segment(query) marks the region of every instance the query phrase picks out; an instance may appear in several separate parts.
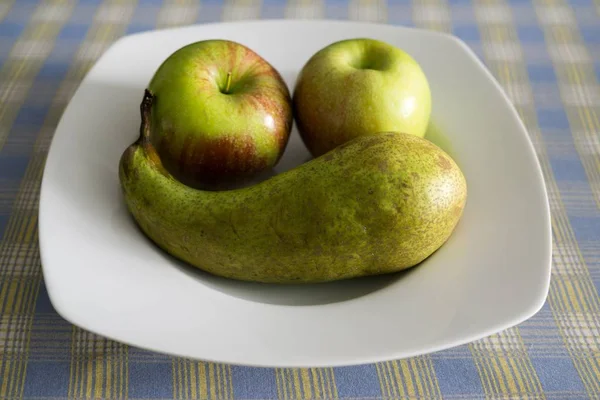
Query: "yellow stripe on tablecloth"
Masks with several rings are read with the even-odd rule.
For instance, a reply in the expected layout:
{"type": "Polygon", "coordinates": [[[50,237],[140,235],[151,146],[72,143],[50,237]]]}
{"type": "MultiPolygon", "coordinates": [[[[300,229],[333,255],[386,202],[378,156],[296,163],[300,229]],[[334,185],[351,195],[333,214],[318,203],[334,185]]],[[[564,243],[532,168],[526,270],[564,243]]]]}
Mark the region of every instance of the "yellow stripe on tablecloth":
{"type": "MultiPolygon", "coordinates": [[[[480,374],[484,391],[490,395],[494,393],[542,393],[542,388],[529,358],[523,361],[507,357],[491,357],[485,352],[480,349],[477,353],[481,357],[475,356],[475,362],[480,374]]],[[[441,0],[430,0],[423,2],[413,2],[413,18],[419,27],[450,33],[452,29],[448,4],[441,0]],[[437,10],[437,18],[419,16],[419,7],[425,6],[437,10]]],[[[506,41],[511,39],[511,33],[504,25],[500,27],[493,24],[486,23],[481,30],[487,28],[491,37],[496,41],[506,41]]],[[[490,68],[501,83],[511,82],[510,66],[506,63],[491,63],[490,68]]],[[[425,386],[436,394],[425,393],[427,397],[442,397],[438,382],[432,364],[428,363],[432,372],[427,376],[432,384],[425,386]]],[[[524,349],[521,337],[517,335],[520,342],[519,346],[524,349]]],[[[489,5],[489,1],[484,4],[480,2],[474,6],[489,5]]],[[[519,110],[521,115],[523,110],[519,110]]]]}
{"type": "Polygon", "coordinates": [[[27,354],[29,350],[29,341],[33,311],[39,287],[39,277],[34,278],[28,277],[2,277],[2,290],[0,294],[0,303],[2,311],[0,315],[6,328],[6,341],[2,349],[4,354],[0,358],[0,375],[4,377],[0,391],[0,395],[8,398],[18,397],[23,390],[27,363],[27,354]],[[19,356],[11,357],[18,354],[19,356]]]}
{"type": "Polygon", "coordinates": [[[317,371],[318,371],[319,381],[319,386],[315,385],[315,397],[323,397],[327,396],[327,389],[329,388],[330,384],[329,377],[326,377],[322,368],[318,368],[317,371]]]}
{"type": "Polygon", "coordinates": [[[274,372],[275,373],[276,387],[278,398],[279,399],[283,399],[287,398],[285,396],[286,392],[284,386],[283,388],[284,383],[281,375],[282,373],[280,368],[276,368],[274,372]]]}
{"type": "MultiPolygon", "coordinates": [[[[35,78],[51,51],[49,47],[45,56],[29,58],[23,56],[15,59],[10,54],[0,71],[0,82],[4,89],[0,94],[0,115],[0,151],[7,137],[15,117],[22,106],[35,78]],[[20,85],[25,86],[19,102],[8,101],[15,88],[20,85]]],[[[69,18],[74,5],[69,3],[70,7],[64,8],[67,14],[64,19],[60,21],[30,22],[26,29],[13,46],[13,50],[23,43],[33,40],[43,40],[50,48],[54,46],[56,37],[69,18]]],[[[3,236],[3,242],[15,241],[15,235],[23,235],[23,230],[15,228],[15,223],[21,219],[10,218],[3,236]]],[[[47,4],[40,4],[34,13],[47,6],[65,4],[65,0],[56,0],[47,4]]],[[[0,269],[4,264],[0,262],[0,269]]]]}
{"type": "MultiPolygon", "coordinates": [[[[194,382],[200,380],[199,370],[200,372],[200,365],[205,365],[205,362],[199,362],[192,360],[184,360],[184,371],[185,375],[183,381],[184,397],[188,399],[197,399],[198,397],[193,393],[197,390],[194,390],[194,382]]],[[[206,385],[206,383],[203,384],[206,385]]]]}
{"type": "Polygon", "coordinates": [[[312,384],[318,381],[316,369],[306,369],[304,368],[299,371],[302,376],[302,390],[305,395],[305,398],[310,399],[314,398],[312,396],[309,397],[307,394],[312,394],[312,384]],[[311,377],[311,373],[312,375],[312,380],[311,377]]]}
{"type": "Polygon", "coordinates": [[[414,396],[414,390],[411,391],[412,383],[412,378],[410,372],[406,366],[406,360],[402,360],[400,361],[392,361],[386,362],[386,365],[390,374],[389,376],[392,383],[393,388],[398,390],[400,394],[404,397],[411,398],[409,397],[414,396]],[[398,368],[400,372],[400,375],[398,380],[395,379],[394,369],[398,368]]]}
{"type": "MultiPolygon", "coordinates": [[[[387,371],[391,387],[395,394],[399,394],[403,397],[409,397],[409,391],[406,379],[403,375],[403,373],[400,374],[400,378],[397,380],[395,379],[394,366],[402,370],[402,366],[398,363],[391,361],[389,361],[384,363],[387,371]]],[[[405,368],[405,373],[407,372],[405,368]]]]}
{"type": "Polygon", "coordinates": [[[413,20],[415,22],[415,26],[422,28],[439,32],[448,33],[452,33],[452,25],[450,8],[446,0],[412,0],[413,20]]]}
{"type": "Polygon", "coordinates": [[[275,374],[278,397],[281,399],[333,399],[338,398],[337,390],[335,383],[334,373],[332,368],[284,368],[275,370],[275,374]]]}
{"type": "Polygon", "coordinates": [[[390,372],[389,363],[387,362],[382,362],[378,364],[380,368],[377,373],[380,374],[382,378],[383,384],[381,387],[381,391],[384,396],[399,396],[401,391],[397,388],[396,383],[399,385],[401,384],[401,381],[396,382],[393,378],[393,373],[390,372]]]}
{"type": "Polygon", "coordinates": [[[244,20],[251,19],[259,19],[262,6],[262,0],[224,0],[223,12],[221,18],[224,21],[244,20]]]}
{"type": "MultiPolygon", "coordinates": [[[[128,386],[128,374],[127,347],[123,345],[96,336],[74,327],[72,350],[71,368],[68,391],[70,397],[91,397],[103,396],[107,398],[127,398],[128,386]]],[[[81,79],[95,60],[91,59],[82,60],[81,56],[86,46],[95,43],[102,43],[108,45],[122,34],[132,15],[135,3],[128,3],[124,11],[122,20],[118,23],[107,23],[98,19],[99,14],[108,8],[116,6],[122,8],[121,2],[115,1],[109,1],[100,5],[96,12],[94,21],[76,54],[76,58],[62,85],[81,79]]],[[[60,106],[57,99],[52,103],[52,109],[47,118],[56,118],[56,113],[53,109],[60,106]]],[[[26,174],[37,173],[37,169],[29,165],[26,174]]],[[[40,136],[36,142],[36,148],[44,138],[40,136]]],[[[34,153],[34,161],[38,158],[38,154],[34,153]]]]}
{"type": "Polygon", "coordinates": [[[201,3],[195,0],[165,0],[158,13],[156,27],[161,28],[175,27],[185,25],[192,24],[196,21],[201,3]]]}
{"type": "MultiPolygon", "coordinates": [[[[510,395],[526,395],[542,393],[541,385],[527,353],[518,329],[506,331],[470,345],[476,367],[480,375],[483,389],[487,396],[510,395]],[[497,349],[491,339],[496,340],[500,349],[504,346],[503,341],[508,340],[506,352],[497,349]]],[[[514,43],[518,46],[516,51],[521,52],[517,34],[512,21],[511,9],[504,1],[488,0],[474,2],[474,10],[481,34],[485,57],[488,61],[489,68],[502,85],[517,84],[526,85],[526,70],[521,60],[517,56],[509,61],[490,53],[497,44],[510,44],[514,43]],[[510,17],[504,20],[490,21],[485,19],[489,8],[496,10],[502,10],[510,17]]],[[[527,113],[535,112],[530,104],[516,104],[520,117],[524,120],[527,113]]]]}
{"type": "Polygon", "coordinates": [[[295,393],[292,391],[294,390],[292,381],[288,377],[289,373],[288,369],[285,368],[281,370],[282,374],[281,374],[284,391],[284,398],[288,399],[293,398],[295,397],[295,393]]]}
{"type": "Polygon", "coordinates": [[[179,383],[177,371],[179,359],[175,358],[174,360],[173,358],[171,365],[171,369],[173,393],[173,398],[179,398],[179,392],[178,387],[179,383]]]}
{"type": "Polygon", "coordinates": [[[324,17],[324,2],[321,0],[287,0],[284,13],[285,17],[291,19],[301,18],[316,19],[324,17]]]}
{"type": "Polygon", "coordinates": [[[492,366],[493,378],[498,384],[500,389],[500,393],[507,394],[512,394],[508,389],[507,384],[506,377],[500,367],[499,362],[502,359],[498,357],[494,357],[494,353],[489,353],[485,356],[489,357],[489,360],[492,366]]]}
{"type": "Polygon", "coordinates": [[[220,374],[219,370],[220,366],[217,364],[211,363],[207,363],[208,367],[209,375],[209,381],[211,386],[210,391],[211,399],[219,399],[223,397],[221,388],[220,379],[220,374]]]}
{"type": "Polygon", "coordinates": [[[76,393],[74,393],[74,389],[78,383],[78,373],[77,369],[73,367],[75,361],[74,357],[75,353],[75,340],[74,331],[72,328],[71,351],[71,358],[70,367],[71,365],[70,371],[69,382],[74,384],[69,386],[68,393],[68,397],[71,398],[76,397],[76,393]]]}
{"type": "Polygon", "coordinates": [[[526,374],[530,372],[526,365],[520,365],[520,360],[513,357],[508,357],[503,360],[506,369],[510,371],[510,375],[514,376],[515,378],[511,385],[512,391],[515,393],[527,393],[530,391],[529,387],[526,383],[526,378],[517,372],[521,369],[526,372],[526,374]]]}
{"type": "Polygon", "coordinates": [[[423,366],[425,373],[425,380],[426,384],[425,386],[426,394],[427,398],[440,399],[442,398],[442,394],[434,367],[432,358],[429,356],[425,356],[421,358],[419,362],[424,365],[423,366]]]}
{"type": "Polygon", "coordinates": [[[36,9],[35,13],[47,6],[65,5],[65,18],[59,21],[54,20],[36,21],[30,21],[25,31],[16,41],[6,61],[0,70],[0,83],[4,89],[0,94],[0,104],[4,105],[0,109],[0,151],[2,149],[18,112],[22,106],[37,74],[43,65],[56,41],[56,37],[70,16],[74,5],[73,1],[59,0],[54,0],[47,3],[41,3],[36,9]],[[45,55],[39,56],[16,55],[12,53],[21,45],[30,41],[43,43],[45,55]],[[16,88],[22,92],[18,101],[14,100],[13,92],[16,88]]]}
{"type": "MultiPolygon", "coordinates": [[[[578,99],[583,101],[581,105],[568,104],[564,99],[565,93],[559,85],[564,107],[570,124],[575,129],[571,129],[576,149],[589,181],[596,204],[600,209],[600,142],[596,139],[600,132],[600,123],[593,102],[578,90],[574,90],[578,99]],[[591,157],[586,156],[590,146],[594,150],[591,157]],[[585,139],[585,144],[582,144],[581,137],[585,139]],[[577,115],[572,111],[575,107],[577,115]],[[586,101],[593,104],[585,105],[586,101]]],[[[565,62],[557,63],[553,60],[555,70],[556,70],[559,82],[568,82],[584,89],[584,85],[598,89],[598,83],[595,76],[592,58],[577,31],[577,25],[569,26],[569,30],[563,25],[553,25],[546,27],[541,23],[547,38],[551,38],[551,45],[559,43],[575,45],[582,50],[590,61],[585,63],[569,63],[565,62]]],[[[566,10],[571,11],[567,3],[548,1],[552,5],[562,7],[566,10]]]]}
{"type": "MultiPolygon", "coordinates": [[[[578,333],[587,330],[587,326],[581,326],[580,322],[571,320],[574,315],[586,316],[585,325],[598,326],[597,316],[600,309],[600,301],[571,226],[565,214],[564,220],[559,223],[556,229],[560,234],[559,249],[565,246],[573,250],[575,259],[572,264],[577,268],[572,275],[555,274],[552,282],[550,299],[552,304],[562,315],[557,315],[553,306],[554,317],[569,353],[590,397],[594,397],[600,395],[600,368],[598,359],[589,348],[581,348],[580,339],[586,333],[578,333]],[[554,286],[558,289],[555,293],[554,286]],[[564,315],[570,320],[565,320],[564,315]]],[[[600,177],[597,166],[599,162],[599,146],[594,140],[594,135],[598,135],[598,120],[595,110],[583,102],[579,104],[567,104],[561,82],[582,86],[584,79],[597,89],[598,85],[595,75],[589,71],[592,62],[561,62],[557,60],[562,54],[553,54],[552,61],[558,80],[559,88],[573,137],[574,144],[589,182],[597,207],[600,207],[600,177]],[[585,156],[587,147],[582,144],[583,139],[594,150],[592,160],[585,156]]],[[[551,0],[543,2],[538,1],[534,2],[539,21],[550,50],[559,53],[559,44],[569,44],[582,51],[584,57],[591,58],[581,40],[579,33],[571,31],[561,24],[544,23],[539,14],[547,6],[558,7],[574,18],[568,2],[551,0]]],[[[572,30],[577,30],[577,26],[571,26],[572,30]]],[[[597,349],[599,342],[594,342],[597,349]]],[[[578,95],[579,100],[584,99],[578,95]]]]}
{"type": "Polygon", "coordinates": [[[120,353],[119,361],[121,365],[120,372],[120,379],[122,383],[119,387],[121,388],[120,398],[129,398],[129,368],[128,370],[129,362],[129,350],[128,346],[113,342],[113,345],[118,347],[120,353]]]}
{"type": "MultiPolygon", "coordinates": [[[[48,127],[55,125],[62,111],[64,99],[58,99],[65,82],[82,77],[88,69],[82,70],[80,63],[75,62],[69,71],[59,90],[52,104],[42,128],[42,134],[38,136],[34,146],[34,153],[25,173],[22,183],[14,203],[15,205],[5,230],[0,257],[2,265],[12,265],[10,249],[17,244],[36,240],[34,244],[28,246],[37,246],[37,212],[29,206],[30,198],[37,193],[43,170],[45,152],[41,152],[39,147],[44,145],[45,136],[51,131],[48,127]]],[[[75,330],[72,350],[73,357],[71,366],[70,383],[68,392],[76,397],[81,397],[84,392],[99,394],[105,392],[104,385],[110,398],[123,398],[126,391],[126,363],[121,359],[117,361],[117,367],[113,368],[112,360],[105,360],[105,353],[98,357],[98,365],[94,364],[86,353],[88,336],[82,337],[75,330]],[[94,387],[91,377],[96,377],[94,387]],[[105,384],[103,380],[105,374],[106,378],[105,384]],[[87,356],[88,362],[84,362],[87,356]],[[86,364],[88,369],[86,374],[86,364]]],[[[15,374],[16,368],[4,375],[11,384],[7,387],[10,393],[12,386],[22,382],[20,390],[22,393],[24,382],[24,373],[15,374]]],[[[32,284],[29,299],[25,302],[19,300],[13,305],[21,307],[28,303],[33,307],[39,285],[39,277],[32,284]]],[[[89,35],[87,39],[98,39],[89,35]]],[[[117,350],[124,347],[117,344],[117,350]]],[[[111,37],[102,37],[104,41],[111,37]]],[[[113,39],[117,36],[113,34],[113,39]]],[[[107,40],[107,45],[111,42],[107,40]]],[[[81,46],[85,45],[85,40],[81,46]]]]}
{"type": "Polygon", "coordinates": [[[405,383],[407,393],[409,397],[417,397],[417,391],[415,387],[416,384],[420,384],[420,380],[415,370],[414,378],[409,367],[409,360],[403,360],[401,361],[394,361],[393,364],[395,368],[399,364],[403,373],[402,375],[404,378],[404,385],[405,383]]]}
{"type": "MultiPolygon", "coordinates": [[[[0,393],[8,393],[8,386],[11,381],[12,383],[12,380],[8,379],[3,379],[2,386],[0,386],[0,393]]],[[[9,371],[11,371],[11,361],[12,360],[8,359],[6,360],[2,360],[4,365],[0,366],[9,371]]],[[[3,374],[3,376],[7,376],[4,373],[3,374]]],[[[0,371],[4,372],[1,368],[0,371]]]]}
{"type": "Polygon", "coordinates": [[[188,398],[194,399],[198,397],[198,390],[197,390],[199,379],[199,369],[197,363],[191,363],[190,367],[191,373],[190,380],[189,391],[186,391],[186,396],[189,394],[188,398]]]}
{"type": "Polygon", "coordinates": [[[235,397],[233,381],[232,367],[231,365],[227,365],[228,373],[228,390],[232,399],[235,397]]]}
{"type": "Polygon", "coordinates": [[[333,395],[329,394],[330,390],[331,382],[328,376],[326,379],[323,375],[326,375],[325,370],[320,368],[311,368],[312,374],[312,383],[313,383],[311,387],[312,391],[305,392],[305,397],[308,392],[311,396],[311,398],[321,398],[333,395]]]}
{"type": "Polygon", "coordinates": [[[174,381],[178,383],[173,397],[188,397],[194,399],[205,399],[224,400],[233,398],[233,385],[231,379],[231,368],[229,365],[194,361],[175,358],[173,364],[184,364],[173,369],[174,381]]]}
{"type": "MultiPolygon", "coordinates": [[[[574,265],[578,263],[585,269],[585,264],[581,255],[563,205],[560,199],[560,195],[549,161],[537,123],[537,119],[534,107],[518,107],[519,111],[535,143],[537,144],[536,149],[544,175],[552,207],[552,221],[554,237],[560,243],[566,243],[575,249],[577,259],[572,261],[574,265]]],[[[564,293],[564,287],[560,281],[555,277],[552,282],[549,298],[552,310],[560,309],[563,313],[565,309],[562,304],[554,299],[560,293],[564,293]]],[[[521,83],[526,87],[527,93],[531,93],[531,89],[528,82],[527,76],[520,62],[520,67],[517,73],[524,77],[521,83]]],[[[537,378],[535,380],[535,386],[541,388],[541,386],[537,378]]],[[[528,362],[528,369],[534,373],[536,372],[528,362]]],[[[561,329],[561,333],[564,339],[564,329],[561,329]]],[[[554,312],[555,320],[559,320],[554,312]]],[[[557,245],[553,247],[557,250],[557,245]]],[[[563,260],[567,258],[563,256],[563,260]]]]}
{"type": "Polygon", "coordinates": [[[210,398],[212,399],[216,398],[216,386],[215,379],[214,374],[215,376],[214,369],[214,364],[208,362],[207,367],[208,373],[209,393],[210,398]]]}
{"type": "Polygon", "coordinates": [[[112,393],[112,388],[115,381],[113,375],[115,372],[109,360],[106,360],[106,377],[104,393],[101,395],[104,396],[108,393],[112,393]]]}
{"type": "Polygon", "coordinates": [[[189,383],[191,382],[191,375],[193,372],[193,366],[194,362],[185,359],[181,362],[183,366],[183,380],[182,378],[183,393],[179,395],[181,395],[185,398],[189,398],[190,387],[189,383]]]}
{"type": "Polygon", "coordinates": [[[375,366],[376,371],[376,375],[377,375],[380,387],[380,389],[382,396],[386,396],[387,394],[384,390],[385,385],[383,379],[383,377],[381,371],[381,363],[376,363],[375,366]]]}
{"type": "Polygon", "coordinates": [[[216,364],[217,371],[218,393],[218,397],[216,398],[223,399],[229,399],[229,397],[226,388],[226,374],[225,365],[221,364],[216,364]]]}
{"type": "Polygon", "coordinates": [[[329,388],[332,398],[338,398],[339,396],[337,389],[337,384],[335,378],[335,374],[333,368],[329,368],[326,370],[330,377],[329,384],[330,382],[329,388]]]}
{"type": "Polygon", "coordinates": [[[313,399],[326,396],[326,387],[324,373],[323,369],[319,368],[314,368],[310,369],[302,368],[297,370],[300,375],[301,383],[298,387],[297,393],[308,399],[313,399]]]}
{"type": "Polygon", "coordinates": [[[209,393],[208,392],[208,374],[207,365],[204,363],[200,363],[199,362],[198,367],[199,379],[198,377],[201,398],[208,398],[209,393]]]}
{"type": "Polygon", "coordinates": [[[420,371],[421,375],[418,378],[416,373],[412,374],[416,382],[416,389],[415,393],[419,393],[423,396],[430,398],[432,397],[430,392],[431,392],[429,385],[430,385],[427,366],[418,364],[424,364],[429,360],[427,356],[422,356],[424,357],[413,358],[407,361],[410,366],[411,371],[420,371]]]}
{"type": "Polygon", "coordinates": [[[433,367],[433,362],[429,356],[421,356],[400,360],[381,362],[375,365],[381,389],[382,396],[390,398],[419,398],[438,399],[442,398],[436,376],[433,367]]]}
{"type": "Polygon", "coordinates": [[[174,376],[175,381],[176,379],[178,391],[176,394],[175,398],[179,398],[183,396],[184,389],[183,382],[183,376],[184,360],[179,358],[175,358],[177,359],[174,359],[173,363],[176,367],[173,372],[174,376]]]}
{"type": "MultiPolygon", "coordinates": [[[[34,157],[30,162],[21,184],[13,206],[13,210],[9,219],[4,237],[0,243],[0,279],[9,279],[17,273],[24,279],[41,279],[41,275],[38,271],[20,270],[18,267],[35,268],[27,257],[38,255],[37,248],[38,244],[37,233],[37,219],[38,213],[32,201],[39,189],[43,168],[43,159],[34,157]],[[27,255],[25,260],[19,260],[20,254],[24,250],[27,255]],[[36,182],[35,189],[27,187],[32,180],[36,182]],[[28,230],[33,226],[32,232],[28,230]],[[26,234],[20,234],[25,230],[26,234]]],[[[0,313],[4,312],[1,307],[3,303],[0,299],[0,313]]]]}
{"type": "Polygon", "coordinates": [[[300,380],[298,374],[298,369],[289,369],[287,370],[290,379],[293,384],[294,389],[294,393],[293,394],[295,398],[301,398],[302,396],[301,391],[300,380]]]}
{"type": "Polygon", "coordinates": [[[233,399],[234,397],[233,389],[233,385],[231,381],[232,377],[231,370],[231,366],[228,364],[222,364],[222,368],[223,370],[222,374],[223,380],[223,391],[226,395],[225,394],[225,398],[229,399],[233,399]]]}

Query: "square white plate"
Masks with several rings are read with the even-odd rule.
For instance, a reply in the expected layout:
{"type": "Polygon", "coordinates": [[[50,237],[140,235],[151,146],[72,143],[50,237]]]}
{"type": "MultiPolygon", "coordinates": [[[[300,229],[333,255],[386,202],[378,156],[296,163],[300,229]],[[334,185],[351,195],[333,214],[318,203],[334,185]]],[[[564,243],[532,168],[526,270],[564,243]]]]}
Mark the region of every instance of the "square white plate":
{"type": "MultiPolygon", "coordinates": [[[[52,303],[64,319],[93,332],[129,344],[166,353],[214,361],[261,366],[326,366],[356,364],[418,355],[469,342],[514,325],[537,313],[545,300],[550,280],[551,241],[549,209],[541,170],[528,135],[511,104],[489,72],[464,44],[451,36],[400,27],[333,21],[273,21],[204,25],[133,35],[119,40],[101,58],[82,83],[62,117],[49,154],[43,180],[40,209],[40,244],[44,275],[52,303]],[[140,103],[144,89],[159,64],[176,49],[191,42],[212,38],[236,40],[257,51],[280,71],[292,90],[297,73],[313,53],[338,39],[368,37],[386,41],[407,51],[421,64],[430,82],[433,102],[432,126],[427,136],[449,152],[463,170],[470,188],[464,216],[450,240],[419,267],[397,275],[309,286],[284,286],[244,283],[218,278],[186,266],[166,255],[144,237],[126,211],[117,176],[118,161],[123,151],[138,135],[140,103]]],[[[277,171],[287,170],[305,161],[310,157],[295,131],[277,171]]]]}

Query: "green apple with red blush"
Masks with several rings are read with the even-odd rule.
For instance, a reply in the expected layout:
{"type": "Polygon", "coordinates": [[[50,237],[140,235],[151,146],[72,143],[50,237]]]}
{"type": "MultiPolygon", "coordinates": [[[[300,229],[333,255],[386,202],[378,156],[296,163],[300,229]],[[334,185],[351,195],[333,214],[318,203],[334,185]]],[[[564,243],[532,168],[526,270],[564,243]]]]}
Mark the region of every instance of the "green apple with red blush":
{"type": "Polygon", "coordinates": [[[278,162],[286,147],[292,126],[292,109],[290,92],[278,71],[257,53],[242,44],[227,40],[204,40],[182,47],[169,56],[159,67],[147,87],[154,99],[150,116],[150,141],[168,172],[184,184],[194,187],[215,187],[242,182],[272,167],[278,162]]]}
{"type": "Polygon", "coordinates": [[[298,77],[293,94],[294,115],[301,138],[314,157],[319,156],[356,137],[381,132],[401,132],[421,137],[425,135],[431,112],[431,93],[427,78],[417,61],[406,52],[388,43],[372,39],[357,38],[335,42],[316,52],[303,67],[298,77]]]}

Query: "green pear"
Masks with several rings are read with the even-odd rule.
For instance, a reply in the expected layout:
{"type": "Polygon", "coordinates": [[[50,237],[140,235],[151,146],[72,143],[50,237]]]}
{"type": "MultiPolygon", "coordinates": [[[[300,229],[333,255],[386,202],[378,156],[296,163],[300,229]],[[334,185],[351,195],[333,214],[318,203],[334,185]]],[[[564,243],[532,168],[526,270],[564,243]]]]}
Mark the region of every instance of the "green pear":
{"type": "Polygon", "coordinates": [[[315,159],[253,186],[227,191],[202,191],[182,184],[166,170],[148,137],[152,95],[147,93],[141,107],[143,115],[140,138],[122,154],[119,175],[127,206],[144,233],[159,246],[175,257],[212,274],[241,280],[276,283],[323,282],[399,271],[419,264],[446,242],[460,219],[466,202],[467,190],[465,179],[456,163],[438,147],[423,138],[395,132],[360,136],[315,159]]]}

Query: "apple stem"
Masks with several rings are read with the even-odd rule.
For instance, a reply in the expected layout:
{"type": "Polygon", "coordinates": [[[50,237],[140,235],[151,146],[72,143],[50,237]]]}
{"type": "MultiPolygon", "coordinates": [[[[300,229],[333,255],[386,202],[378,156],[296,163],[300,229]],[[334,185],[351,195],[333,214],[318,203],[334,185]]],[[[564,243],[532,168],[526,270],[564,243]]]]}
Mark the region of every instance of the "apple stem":
{"type": "Polygon", "coordinates": [[[229,93],[231,82],[232,77],[232,73],[230,72],[228,72],[227,76],[225,92],[226,94],[229,93]]]}

